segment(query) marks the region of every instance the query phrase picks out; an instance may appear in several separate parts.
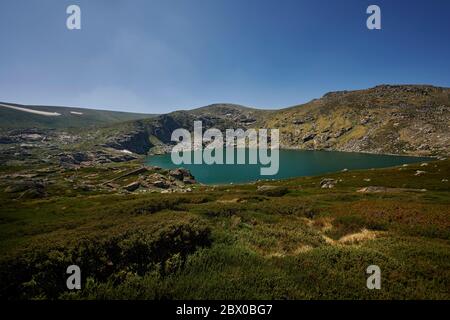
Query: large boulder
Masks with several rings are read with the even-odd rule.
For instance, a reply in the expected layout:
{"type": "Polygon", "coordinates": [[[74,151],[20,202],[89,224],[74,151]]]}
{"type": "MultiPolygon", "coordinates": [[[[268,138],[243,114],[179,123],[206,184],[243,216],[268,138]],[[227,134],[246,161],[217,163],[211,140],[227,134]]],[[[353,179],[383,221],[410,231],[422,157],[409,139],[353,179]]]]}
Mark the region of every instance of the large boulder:
{"type": "Polygon", "coordinates": [[[136,182],[133,182],[125,186],[124,189],[128,191],[132,192],[138,189],[140,186],[141,185],[139,181],[134,181],[136,182]]]}

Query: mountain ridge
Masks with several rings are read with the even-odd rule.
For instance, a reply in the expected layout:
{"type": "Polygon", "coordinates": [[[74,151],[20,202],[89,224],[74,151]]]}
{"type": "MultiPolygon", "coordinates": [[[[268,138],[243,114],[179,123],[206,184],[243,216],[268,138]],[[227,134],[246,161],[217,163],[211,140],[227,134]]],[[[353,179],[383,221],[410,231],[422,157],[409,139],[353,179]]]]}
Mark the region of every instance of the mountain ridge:
{"type": "Polygon", "coordinates": [[[219,105],[215,104],[192,110],[176,111],[150,119],[140,121],[141,129],[167,147],[170,143],[170,132],[177,128],[183,128],[192,132],[194,120],[202,121],[204,129],[215,127],[222,130],[226,128],[276,128],[280,130],[280,147],[290,149],[322,150],[427,156],[445,156],[449,154],[450,146],[450,88],[438,87],[427,85],[379,85],[371,88],[358,90],[330,92],[307,103],[278,110],[260,110],[231,104],[219,105]]]}
{"type": "MultiPolygon", "coordinates": [[[[221,130],[243,128],[275,128],[280,130],[280,147],[288,149],[323,150],[403,155],[432,156],[441,157],[450,155],[450,88],[427,85],[391,85],[383,84],[367,89],[335,91],[326,93],[322,97],[303,104],[277,110],[263,110],[230,103],[214,104],[189,110],[180,110],[160,115],[139,115],[145,118],[125,120],[114,119],[113,122],[94,126],[72,134],[80,136],[75,140],[84,142],[72,146],[75,148],[110,148],[118,150],[128,150],[136,154],[159,153],[168,152],[172,144],[171,137],[172,130],[183,128],[192,132],[194,121],[202,121],[204,130],[213,127],[221,130]]],[[[55,111],[55,109],[41,107],[45,111],[55,111]]],[[[71,111],[77,108],[65,108],[71,111]]],[[[3,137],[4,142],[9,139],[3,137]]]]}
{"type": "Polygon", "coordinates": [[[0,102],[0,128],[42,128],[55,129],[78,128],[83,128],[93,126],[99,126],[126,121],[153,117],[156,115],[150,114],[144,114],[121,111],[116,111],[93,109],[75,107],[61,106],[28,105],[4,102],[0,102]]]}

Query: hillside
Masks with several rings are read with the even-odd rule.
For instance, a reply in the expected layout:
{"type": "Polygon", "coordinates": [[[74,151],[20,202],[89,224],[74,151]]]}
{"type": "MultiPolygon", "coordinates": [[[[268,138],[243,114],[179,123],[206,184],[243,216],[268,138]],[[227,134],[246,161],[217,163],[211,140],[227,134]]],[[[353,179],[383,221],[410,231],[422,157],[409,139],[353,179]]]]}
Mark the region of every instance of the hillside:
{"type": "Polygon", "coordinates": [[[202,121],[204,129],[214,127],[223,131],[228,128],[243,128],[260,127],[268,116],[274,111],[255,109],[233,104],[215,104],[191,110],[185,110],[177,111],[147,119],[127,122],[122,124],[96,131],[95,136],[97,141],[102,141],[107,146],[118,149],[127,149],[139,154],[146,154],[151,148],[153,153],[165,152],[171,143],[171,135],[174,130],[180,128],[184,128],[192,132],[193,130],[194,121],[202,121]],[[109,134],[105,134],[106,130],[109,134]]]}
{"type": "Polygon", "coordinates": [[[264,111],[231,104],[219,104],[142,119],[124,121],[80,129],[56,119],[90,114],[90,110],[66,108],[35,108],[40,114],[8,108],[1,110],[48,118],[47,128],[9,128],[0,133],[0,296],[4,299],[389,299],[450,299],[450,200],[449,193],[450,159],[443,159],[449,152],[449,89],[426,86],[379,86],[366,90],[330,93],[307,104],[276,111],[264,111]],[[192,129],[194,120],[201,120],[205,128],[281,128],[282,147],[346,150],[385,153],[440,155],[440,159],[388,168],[361,170],[345,170],[323,175],[225,185],[203,185],[186,169],[168,169],[145,165],[144,154],[169,151],[171,131],[178,128],[192,129]],[[66,285],[67,265],[77,264],[82,270],[82,290],[68,291],[66,285]],[[369,265],[378,265],[382,271],[382,290],[367,290],[366,271],[369,265]]]}
{"type": "Polygon", "coordinates": [[[126,150],[143,155],[149,153],[162,153],[170,151],[172,131],[178,128],[184,128],[192,132],[194,121],[202,121],[204,129],[214,127],[223,131],[228,128],[280,128],[281,148],[367,152],[372,153],[447,157],[450,153],[450,89],[430,86],[412,85],[393,86],[389,85],[383,85],[368,89],[353,91],[332,92],[305,104],[279,110],[259,110],[231,104],[216,104],[192,110],[183,110],[157,116],[64,107],[30,107],[14,105],[19,108],[23,107],[51,114],[41,115],[0,107],[0,128],[6,129],[0,136],[0,147],[5,156],[0,162],[24,159],[24,143],[27,147],[27,158],[34,155],[37,160],[42,161],[42,150],[50,149],[55,156],[63,152],[97,151],[106,149],[121,151],[126,150]],[[36,126],[38,131],[29,131],[36,126]],[[29,128],[18,130],[13,128],[29,128]],[[80,131],[80,126],[86,129],[80,131]],[[56,112],[60,115],[51,115],[56,112]]]}
{"type": "Polygon", "coordinates": [[[138,163],[113,163],[64,169],[53,166],[0,166],[0,283],[0,299],[298,299],[450,299],[450,251],[449,188],[450,160],[383,169],[342,172],[321,176],[239,185],[210,187],[192,184],[183,187],[180,172],[167,172],[155,167],[143,167],[138,163]],[[82,290],[69,292],[65,286],[67,265],[80,265],[84,279],[82,290]],[[382,269],[382,290],[366,290],[366,267],[375,264],[382,269]],[[336,181],[333,189],[323,189],[323,181],[336,181]],[[417,175],[417,170],[426,170],[426,174],[417,175]]]}
{"type": "Polygon", "coordinates": [[[80,108],[64,107],[46,106],[24,105],[15,104],[0,102],[0,128],[16,129],[25,128],[40,128],[57,129],[78,128],[105,125],[126,121],[148,118],[155,115],[134,113],[110,111],[80,108]]]}
{"type": "Polygon", "coordinates": [[[269,128],[279,128],[282,147],[305,149],[319,149],[394,154],[425,155],[448,155],[450,150],[450,89],[430,86],[412,85],[381,85],[370,89],[353,91],[332,92],[306,104],[284,109],[272,114],[267,120],[264,125],[269,128]]]}
{"type": "Polygon", "coordinates": [[[178,111],[147,120],[134,122],[132,131],[108,136],[108,145],[118,148],[133,149],[145,153],[157,144],[170,144],[170,133],[177,128],[185,128],[192,131],[193,120],[201,120],[205,128],[214,127],[221,129],[230,128],[280,128],[281,147],[285,148],[327,150],[430,156],[439,156],[448,155],[450,151],[450,89],[430,86],[414,85],[382,85],[369,89],[353,91],[332,92],[305,104],[284,109],[271,111],[254,109],[228,104],[218,104],[187,111],[178,111]],[[151,141],[145,145],[142,149],[142,141],[151,141]]]}

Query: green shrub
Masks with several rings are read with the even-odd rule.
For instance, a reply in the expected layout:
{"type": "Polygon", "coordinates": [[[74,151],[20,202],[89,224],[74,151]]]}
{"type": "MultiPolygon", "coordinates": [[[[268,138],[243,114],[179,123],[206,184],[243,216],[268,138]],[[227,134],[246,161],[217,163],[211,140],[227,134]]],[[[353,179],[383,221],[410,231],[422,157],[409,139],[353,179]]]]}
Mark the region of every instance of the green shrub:
{"type": "Polygon", "coordinates": [[[130,274],[143,275],[156,269],[163,276],[182,268],[188,255],[194,252],[199,248],[210,246],[211,240],[210,229],[194,222],[182,224],[171,225],[153,234],[139,230],[122,234],[109,239],[85,239],[73,248],[55,248],[48,251],[43,251],[26,254],[19,258],[3,262],[0,266],[0,280],[3,285],[0,292],[0,297],[7,297],[11,299],[49,298],[54,299],[59,297],[66,289],[66,268],[73,264],[80,266],[83,284],[88,277],[100,283],[111,281],[116,283],[124,279],[124,275],[130,274]],[[159,268],[162,264],[163,268],[159,268]]]}

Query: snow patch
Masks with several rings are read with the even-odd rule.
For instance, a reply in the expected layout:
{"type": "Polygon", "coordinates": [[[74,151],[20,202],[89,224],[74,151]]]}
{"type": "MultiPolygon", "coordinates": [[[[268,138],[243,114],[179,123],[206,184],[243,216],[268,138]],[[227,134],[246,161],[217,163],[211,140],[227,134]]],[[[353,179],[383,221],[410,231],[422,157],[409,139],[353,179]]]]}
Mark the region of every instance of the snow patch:
{"type": "Polygon", "coordinates": [[[70,111],[71,114],[76,115],[83,115],[83,113],[82,112],[70,111]]]}
{"type": "Polygon", "coordinates": [[[121,150],[122,153],[131,154],[132,154],[132,152],[128,150],[124,149],[125,150],[121,150]]]}
{"type": "Polygon", "coordinates": [[[0,104],[0,106],[16,110],[31,113],[46,116],[61,116],[61,114],[56,112],[50,112],[42,111],[31,109],[20,107],[13,106],[2,104],[0,104]]]}

